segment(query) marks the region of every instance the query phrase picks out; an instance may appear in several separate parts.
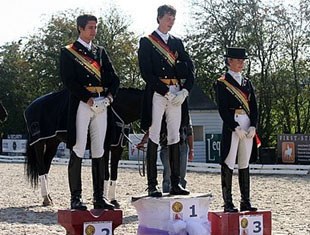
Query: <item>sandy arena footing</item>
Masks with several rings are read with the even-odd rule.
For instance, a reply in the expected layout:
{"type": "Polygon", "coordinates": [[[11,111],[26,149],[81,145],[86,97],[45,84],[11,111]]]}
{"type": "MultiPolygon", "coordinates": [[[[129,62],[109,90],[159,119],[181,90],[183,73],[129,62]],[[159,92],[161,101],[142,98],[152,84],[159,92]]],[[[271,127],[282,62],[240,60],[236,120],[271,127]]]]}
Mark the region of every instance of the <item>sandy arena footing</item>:
{"type": "MultiPolygon", "coordinates": [[[[64,209],[69,207],[69,190],[67,176],[67,166],[63,165],[52,165],[49,177],[51,196],[54,202],[54,206],[50,207],[43,207],[39,189],[32,189],[24,174],[24,165],[20,163],[0,163],[0,180],[1,185],[0,196],[0,235],[25,235],[42,234],[47,235],[66,234],[65,229],[57,223],[57,213],[58,209],[64,209]]],[[[310,218],[309,214],[310,202],[310,195],[309,191],[310,179],[310,175],[300,176],[288,175],[290,176],[278,175],[251,175],[251,196],[252,204],[262,210],[272,210],[272,235],[306,235],[310,234],[310,218]]],[[[135,210],[130,201],[132,196],[146,193],[146,178],[139,175],[138,170],[134,169],[122,169],[119,170],[117,193],[118,199],[121,204],[124,216],[122,225],[115,230],[115,235],[132,235],[136,234],[138,223],[138,218],[135,210]]],[[[188,185],[187,188],[194,193],[211,193],[214,198],[210,210],[216,211],[221,210],[222,200],[221,196],[220,177],[220,173],[201,173],[189,172],[187,176],[188,185]]],[[[83,166],[83,198],[89,208],[92,208],[92,193],[91,168],[87,166],[83,166]]],[[[240,197],[237,175],[234,175],[233,182],[233,196],[235,205],[237,205],[240,197]]],[[[163,178],[160,170],[158,177],[159,181],[163,178]]]]}

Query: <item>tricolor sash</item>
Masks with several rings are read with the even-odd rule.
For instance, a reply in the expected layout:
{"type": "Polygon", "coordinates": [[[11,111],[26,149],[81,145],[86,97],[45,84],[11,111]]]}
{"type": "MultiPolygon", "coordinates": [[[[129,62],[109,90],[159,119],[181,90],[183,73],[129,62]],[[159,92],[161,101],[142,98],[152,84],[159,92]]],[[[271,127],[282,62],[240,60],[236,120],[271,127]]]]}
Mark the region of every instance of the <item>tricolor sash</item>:
{"type": "Polygon", "coordinates": [[[223,76],[219,78],[218,81],[223,83],[226,88],[241,104],[241,105],[249,117],[250,115],[250,110],[247,96],[239,89],[227,81],[224,76],[223,76]]]}
{"type": "Polygon", "coordinates": [[[164,58],[168,63],[171,67],[174,67],[176,62],[176,58],[175,54],[171,51],[167,45],[165,44],[159,39],[153,35],[150,35],[147,37],[149,40],[159,53],[159,54],[163,56],[164,58]]]}
{"type": "MultiPolygon", "coordinates": [[[[247,114],[249,117],[250,115],[250,110],[247,96],[241,90],[234,86],[226,80],[224,75],[218,79],[218,81],[223,83],[226,88],[241,104],[241,105],[247,114]]],[[[261,141],[257,133],[256,132],[255,138],[254,136],[257,147],[258,149],[261,145],[261,141]]]]}
{"type": "Polygon", "coordinates": [[[80,64],[90,73],[98,80],[101,81],[101,79],[100,66],[98,62],[91,58],[83,54],[81,54],[73,44],[69,44],[71,45],[67,45],[66,48],[73,56],[75,60],[76,61],[80,64]]]}

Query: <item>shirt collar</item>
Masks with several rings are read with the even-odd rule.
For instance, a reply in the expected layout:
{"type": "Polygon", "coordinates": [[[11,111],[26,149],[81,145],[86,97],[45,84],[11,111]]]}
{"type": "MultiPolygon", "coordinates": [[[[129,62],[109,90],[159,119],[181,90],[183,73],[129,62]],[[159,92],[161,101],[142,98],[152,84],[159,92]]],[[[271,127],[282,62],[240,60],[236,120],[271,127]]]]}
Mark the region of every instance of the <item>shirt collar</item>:
{"type": "Polygon", "coordinates": [[[87,43],[84,41],[79,37],[77,41],[81,43],[83,46],[89,50],[91,50],[92,42],[88,43],[87,43]]]}
{"type": "Polygon", "coordinates": [[[160,32],[159,29],[156,29],[155,32],[162,38],[165,43],[167,43],[169,38],[169,33],[163,34],[165,33],[160,32]]]}
{"type": "Polygon", "coordinates": [[[228,73],[236,80],[239,85],[241,85],[242,80],[242,76],[240,72],[235,72],[231,70],[229,70],[228,73]]]}

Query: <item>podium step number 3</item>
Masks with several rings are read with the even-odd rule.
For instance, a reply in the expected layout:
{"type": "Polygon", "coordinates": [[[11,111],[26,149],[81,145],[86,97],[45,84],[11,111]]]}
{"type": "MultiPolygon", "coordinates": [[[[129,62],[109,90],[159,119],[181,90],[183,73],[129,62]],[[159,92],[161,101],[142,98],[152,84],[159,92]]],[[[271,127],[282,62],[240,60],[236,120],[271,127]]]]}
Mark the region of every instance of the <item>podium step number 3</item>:
{"type": "Polygon", "coordinates": [[[259,235],[263,235],[263,230],[264,226],[263,222],[263,218],[262,214],[258,214],[254,215],[239,215],[239,234],[243,235],[252,234],[259,235]]]}
{"type": "Polygon", "coordinates": [[[241,212],[237,213],[211,212],[208,213],[208,217],[211,223],[211,234],[214,235],[271,235],[272,226],[271,215],[271,211],[241,212]]]}

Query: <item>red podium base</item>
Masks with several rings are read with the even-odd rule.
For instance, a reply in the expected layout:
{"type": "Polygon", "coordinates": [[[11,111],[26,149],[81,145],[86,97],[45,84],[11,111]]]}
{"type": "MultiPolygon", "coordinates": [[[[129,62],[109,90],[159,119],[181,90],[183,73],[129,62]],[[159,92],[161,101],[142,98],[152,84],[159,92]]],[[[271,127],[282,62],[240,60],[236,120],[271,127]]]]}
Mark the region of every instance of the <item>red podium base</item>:
{"type": "Polygon", "coordinates": [[[248,212],[227,213],[221,212],[208,212],[208,218],[211,223],[211,235],[238,235],[242,234],[247,235],[255,234],[264,235],[272,235],[271,211],[260,211],[252,212],[246,211],[248,212]]]}
{"type": "Polygon", "coordinates": [[[63,226],[66,230],[67,231],[67,235],[83,235],[83,226],[85,222],[108,221],[112,221],[112,230],[114,231],[115,228],[122,224],[122,210],[117,209],[115,210],[109,210],[95,209],[83,211],[77,210],[72,210],[69,209],[65,210],[58,210],[58,223],[63,226]]]}

